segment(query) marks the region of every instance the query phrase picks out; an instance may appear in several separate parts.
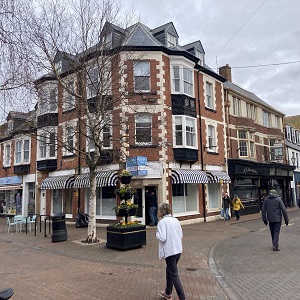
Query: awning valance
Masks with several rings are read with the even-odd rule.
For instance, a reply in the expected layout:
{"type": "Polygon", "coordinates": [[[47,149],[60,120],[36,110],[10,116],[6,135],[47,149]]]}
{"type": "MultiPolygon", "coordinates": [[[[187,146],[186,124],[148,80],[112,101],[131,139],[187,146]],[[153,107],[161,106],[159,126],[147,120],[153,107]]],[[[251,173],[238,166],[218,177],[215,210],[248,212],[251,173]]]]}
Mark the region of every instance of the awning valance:
{"type": "MultiPolygon", "coordinates": [[[[112,186],[116,186],[118,181],[118,172],[116,171],[100,171],[96,173],[96,187],[112,186]]],[[[79,175],[75,180],[74,184],[74,188],[89,188],[90,186],[90,173],[84,173],[86,174],[79,175]]]]}
{"type": "Polygon", "coordinates": [[[41,184],[41,189],[66,189],[73,188],[74,180],[74,175],[64,175],[62,176],[55,176],[46,178],[41,184]]]}
{"type": "Polygon", "coordinates": [[[209,178],[209,183],[219,183],[222,179],[223,183],[230,183],[231,181],[230,177],[229,176],[226,172],[220,171],[208,171],[207,174],[208,180],[209,178]]]}
{"type": "Polygon", "coordinates": [[[173,169],[171,174],[172,182],[173,184],[190,183],[208,183],[208,179],[205,172],[200,170],[184,169],[173,169]]]}

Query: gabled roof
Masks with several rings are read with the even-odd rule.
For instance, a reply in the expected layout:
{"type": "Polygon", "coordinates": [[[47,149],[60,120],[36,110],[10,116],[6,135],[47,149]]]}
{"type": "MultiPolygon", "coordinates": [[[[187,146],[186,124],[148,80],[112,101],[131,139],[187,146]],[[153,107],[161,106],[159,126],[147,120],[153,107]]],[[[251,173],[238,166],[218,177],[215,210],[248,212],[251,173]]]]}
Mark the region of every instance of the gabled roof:
{"type": "Polygon", "coordinates": [[[285,114],[277,110],[268,104],[260,98],[253,93],[246,90],[233,83],[232,83],[228,81],[225,82],[224,83],[224,88],[231,90],[257,103],[265,107],[266,108],[271,110],[281,115],[282,117],[285,114]]]}
{"type": "Polygon", "coordinates": [[[127,35],[128,37],[124,39],[123,46],[163,46],[160,42],[156,40],[150,32],[149,28],[147,27],[143,24],[139,22],[134,25],[128,28],[127,31],[127,35]]]}
{"type": "Polygon", "coordinates": [[[156,28],[151,30],[151,32],[154,36],[155,34],[156,33],[164,30],[165,31],[171,32],[172,30],[175,33],[177,38],[179,38],[179,36],[173,23],[174,22],[171,22],[167,23],[156,28]]]}
{"type": "Polygon", "coordinates": [[[183,46],[182,47],[186,50],[190,49],[191,48],[200,49],[202,53],[204,53],[205,55],[205,53],[204,49],[200,40],[196,41],[185,45],[183,46]]]}

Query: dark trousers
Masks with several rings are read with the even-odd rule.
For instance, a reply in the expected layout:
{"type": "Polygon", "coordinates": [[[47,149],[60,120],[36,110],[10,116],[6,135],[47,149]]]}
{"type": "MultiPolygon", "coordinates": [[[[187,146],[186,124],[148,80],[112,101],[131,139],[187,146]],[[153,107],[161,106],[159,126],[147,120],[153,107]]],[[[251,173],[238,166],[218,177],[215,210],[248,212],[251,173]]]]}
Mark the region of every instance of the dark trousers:
{"type": "Polygon", "coordinates": [[[166,288],[165,293],[169,295],[172,294],[173,285],[180,300],[185,300],[185,294],[181,283],[180,278],[178,273],[177,264],[180,258],[181,254],[175,254],[177,255],[170,256],[165,259],[166,263],[166,288]]]}
{"type": "Polygon", "coordinates": [[[271,234],[273,247],[278,248],[279,246],[279,237],[281,226],[281,222],[269,222],[269,226],[271,234]]]}
{"type": "Polygon", "coordinates": [[[240,218],[239,214],[239,210],[234,210],[236,219],[237,220],[241,219],[240,218]]]}

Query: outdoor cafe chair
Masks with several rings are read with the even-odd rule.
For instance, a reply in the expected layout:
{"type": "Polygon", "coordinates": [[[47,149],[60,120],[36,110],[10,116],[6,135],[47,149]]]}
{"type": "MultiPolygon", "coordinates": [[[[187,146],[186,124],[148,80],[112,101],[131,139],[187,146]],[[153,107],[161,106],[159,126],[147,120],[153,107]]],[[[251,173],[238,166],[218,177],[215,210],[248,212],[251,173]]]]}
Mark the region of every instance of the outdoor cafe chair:
{"type": "Polygon", "coordinates": [[[10,228],[11,226],[15,226],[16,232],[20,232],[20,230],[21,222],[17,220],[11,220],[10,217],[6,217],[7,221],[7,224],[6,233],[9,233],[10,232],[10,228]]]}

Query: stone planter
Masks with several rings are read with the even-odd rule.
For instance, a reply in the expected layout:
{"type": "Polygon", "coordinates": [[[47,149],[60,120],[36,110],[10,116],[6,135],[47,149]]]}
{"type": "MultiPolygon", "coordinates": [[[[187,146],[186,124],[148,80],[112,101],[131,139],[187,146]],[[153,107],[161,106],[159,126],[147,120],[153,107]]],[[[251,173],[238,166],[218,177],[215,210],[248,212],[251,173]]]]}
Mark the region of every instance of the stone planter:
{"type": "Polygon", "coordinates": [[[137,248],[141,247],[145,245],[146,245],[146,226],[144,225],[140,225],[138,226],[129,227],[123,226],[125,227],[120,227],[108,226],[107,229],[107,247],[110,248],[121,250],[125,250],[137,248]]]}

